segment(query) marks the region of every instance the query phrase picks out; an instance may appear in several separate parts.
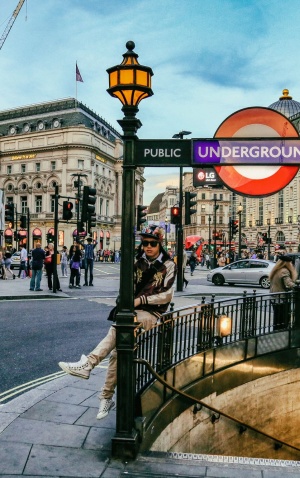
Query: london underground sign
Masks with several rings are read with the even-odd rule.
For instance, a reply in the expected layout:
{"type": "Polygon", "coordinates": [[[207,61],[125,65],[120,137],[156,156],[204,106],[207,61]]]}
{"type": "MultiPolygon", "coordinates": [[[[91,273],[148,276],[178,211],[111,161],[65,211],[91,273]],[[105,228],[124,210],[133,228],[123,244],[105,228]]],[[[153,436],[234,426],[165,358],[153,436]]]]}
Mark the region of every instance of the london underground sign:
{"type": "MultiPolygon", "coordinates": [[[[285,141],[289,141],[292,138],[299,138],[298,132],[292,123],[282,114],[269,108],[251,107],[236,112],[230,116],[220,125],[213,138],[243,138],[247,137],[252,138],[281,138],[280,143],[273,141],[273,146],[284,146],[285,141]]],[[[285,187],[295,176],[299,170],[299,166],[287,166],[283,165],[263,166],[243,165],[239,160],[239,164],[227,166],[215,166],[216,171],[226,186],[230,189],[242,195],[257,197],[262,197],[274,194],[285,187]]],[[[282,163],[285,164],[288,158],[283,158],[282,163]]],[[[268,163],[267,158],[262,158],[265,160],[264,164],[268,163]]]]}

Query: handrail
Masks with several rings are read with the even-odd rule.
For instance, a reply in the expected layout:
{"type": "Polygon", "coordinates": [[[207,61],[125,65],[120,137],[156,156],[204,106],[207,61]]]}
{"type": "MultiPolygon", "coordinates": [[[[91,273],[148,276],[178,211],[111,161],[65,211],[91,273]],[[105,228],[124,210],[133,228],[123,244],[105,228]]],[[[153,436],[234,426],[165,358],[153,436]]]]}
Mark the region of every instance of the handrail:
{"type": "Polygon", "coordinates": [[[300,452],[300,448],[290,444],[280,439],[278,439],[267,433],[252,426],[226,413],[221,411],[190,395],[176,388],[172,385],[165,381],[153,368],[149,362],[144,359],[138,358],[140,359],[134,359],[134,362],[140,364],[145,365],[151,374],[162,384],[174,392],[192,401],[197,403],[202,406],[236,423],[241,427],[242,427],[242,431],[245,431],[245,428],[253,431],[256,433],[260,434],[269,439],[275,442],[275,449],[279,448],[284,445],[295,450],[300,452]]]}

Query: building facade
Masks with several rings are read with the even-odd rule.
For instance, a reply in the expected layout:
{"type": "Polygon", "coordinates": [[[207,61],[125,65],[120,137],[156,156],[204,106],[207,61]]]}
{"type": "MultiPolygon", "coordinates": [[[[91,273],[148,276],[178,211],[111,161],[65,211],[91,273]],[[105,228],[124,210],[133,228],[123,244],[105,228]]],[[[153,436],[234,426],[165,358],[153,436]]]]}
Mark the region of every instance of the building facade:
{"type": "MultiPolygon", "coordinates": [[[[14,229],[29,241],[29,248],[34,247],[36,240],[41,241],[45,246],[47,234],[53,232],[54,222],[54,193],[57,185],[60,198],[58,204],[59,221],[58,234],[58,246],[70,246],[77,234],[77,219],[78,207],[76,200],[78,193],[82,195],[83,186],[87,185],[96,189],[96,226],[92,231],[92,236],[99,242],[98,249],[119,249],[121,241],[122,175],[123,145],[121,135],[101,117],[84,105],[73,98],[68,98],[51,102],[27,106],[0,112],[0,187],[4,196],[4,203],[13,202],[15,206],[16,218],[14,229]],[[62,222],[62,203],[66,199],[74,203],[72,221],[62,222]],[[26,231],[20,231],[19,216],[28,214],[30,219],[29,239],[26,231]]],[[[142,204],[144,182],[143,168],[136,168],[136,204],[142,204]]],[[[13,231],[9,224],[5,224],[2,234],[2,245],[9,246],[13,243],[12,235],[13,231]]]]}

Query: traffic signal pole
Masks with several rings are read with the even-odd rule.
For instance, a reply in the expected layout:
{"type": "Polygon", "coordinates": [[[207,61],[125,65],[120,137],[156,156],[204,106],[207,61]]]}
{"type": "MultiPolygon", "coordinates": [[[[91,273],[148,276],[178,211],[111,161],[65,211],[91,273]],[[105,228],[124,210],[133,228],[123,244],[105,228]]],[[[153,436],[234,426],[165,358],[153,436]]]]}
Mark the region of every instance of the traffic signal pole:
{"type": "Polygon", "coordinates": [[[54,248],[53,269],[53,293],[56,293],[57,289],[57,258],[58,246],[58,222],[59,224],[58,217],[58,197],[59,199],[58,190],[58,186],[55,186],[55,199],[54,204],[55,202],[54,217],[54,248]]]}
{"type": "Polygon", "coordinates": [[[183,188],[182,179],[183,171],[183,167],[180,167],[179,198],[179,203],[180,217],[177,232],[177,268],[178,266],[177,275],[177,291],[183,291],[183,229],[182,222],[183,216],[182,218],[183,200],[183,188]]]}

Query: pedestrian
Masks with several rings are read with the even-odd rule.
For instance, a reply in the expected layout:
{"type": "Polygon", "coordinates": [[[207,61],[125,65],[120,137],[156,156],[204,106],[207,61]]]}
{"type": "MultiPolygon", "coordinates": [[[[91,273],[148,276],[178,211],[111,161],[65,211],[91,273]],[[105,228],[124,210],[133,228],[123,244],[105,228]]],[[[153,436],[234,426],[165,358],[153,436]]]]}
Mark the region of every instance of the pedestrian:
{"type": "Polygon", "coordinates": [[[94,250],[98,242],[92,239],[92,237],[88,237],[87,240],[88,244],[84,244],[84,257],[85,281],[83,285],[86,286],[93,286],[93,276],[94,254],[94,250]],[[89,276],[89,282],[88,279],[88,274],[89,276]]]}
{"type": "Polygon", "coordinates": [[[278,295],[274,297],[273,301],[274,321],[274,331],[288,327],[290,318],[290,303],[289,298],[284,294],[279,293],[285,292],[294,288],[297,277],[297,272],[292,263],[292,257],[288,255],[278,255],[278,259],[269,276],[270,282],[270,293],[278,293],[278,295]]]}
{"type": "Polygon", "coordinates": [[[70,259],[70,266],[71,272],[69,288],[73,288],[74,286],[74,278],[75,280],[75,287],[77,288],[81,288],[80,283],[80,272],[82,265],[82,253],[79,245],[76,245],[72,256],[70,259]]]}
{"type": "Polygon", "coordinates": [[[210,269],[210,257],[209,253],[206,253],[205,256],[205,261],[207,269],[210,269]]]}
{"type": "Polygon", "coordinates": [[[68,257],[67,247],[65,246],[63,246],[62,250],[60,256],[61,254],[61,271],[62,277],[66,277],[69,275],[67,275],[68,257]]]}
{"type": "Polygon", "coordinates": [[[224,254],[221,254],[218,259],[218,266],[221,267],[225,266],[226,264],[226,258],[224,254]]]}
{"type": "MultiPolygon", "coordinates": [[[[50,292],[53,288],[53,284],[52,280],[54,272],[54,261],[53,263],[54,255],[54,247],[53,243],[49,243],[47,247],[46,248],[46,252],[44,261],[46,272],[48,284],[48,288],[50,292]]],[[[60,283],[58,278],[57,276],[57,281],[56,288],[58,291],[62,291],[60,287],[60,283]]]]}
{"type": "Polygon", "coordinates": [[[7,279],[6,278],[5,265],[4,252],[1,246],[0,249],[0,275],[3,280],[7,279]]]}
{"type": "Polygon", "coordinates": [[[189,282],[185,277],[185,270],[187,263],[187,254],[185,250],[183,250],[183,262],[182,266],[183,274],[183,283],[185,284],[185,288],[186,288],[189,282]]]}
{"type": "MultiPolygon", "coordinates": [[[[140,323],[142,328],[146,331],[152,328],[163,313],[166,312],[173,296],[173,286],[176,275],[176,267],[174,262],[169,256],[162,246],[164,229],[152,226],[144,229],[140,234],[141,238],[141,242],[134,266],[134,288],[135,292],[134,305],[136,313],[136,320],[140,323]]],[[[106,376],[105,382],[100,395],[100,407],[97,415],[97,419],[103,419],[114,405],[113,396],[115,390],[117,377],[116,327],[111,326],[107,335],[88,356],[82,355],[79,362],[73,363],[59,362],[59,365],[66,373],[83,378],[88,379],[90,375],[91,370],[103,360],[107,355],[111,353],[106,376]]]]}
{"type": "Polygon", "coordinates": [[[10,251],[8,250],[6,251],[5,252],[4,257],[5,275],[6,279],[8,279],[8,278],[7,274],[9,273],[14,280],[16,278],[15,274],[11,271],[11,264],[12,260],[11,257],[12,255],[10,251]]]}
{"type": "Polygon", "coordinates": [[[42,273],[43,265],[45,257],[45,251],[41,248],[41,244],[37,241],[36,246],[31,252],[32,256],[32,267],[31,265],[32,273],[31,271],[30,290],[32,291],[42,291],[40,285],[42,277],[42,273]]]}
{"type": "Polygon", "coordinates": [[[27,251],[24,244],[21,245],[20,256],[20,267],[18,277],[19,278],[21,277],[22,279],[26,278],[27,274],[27,264],[28,256],[27,251]]]}

